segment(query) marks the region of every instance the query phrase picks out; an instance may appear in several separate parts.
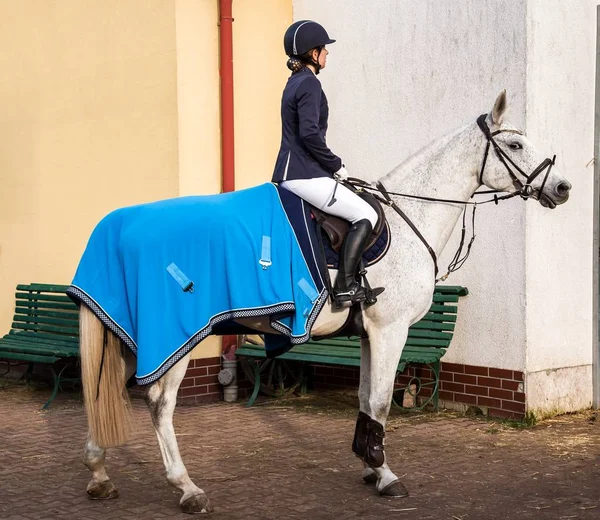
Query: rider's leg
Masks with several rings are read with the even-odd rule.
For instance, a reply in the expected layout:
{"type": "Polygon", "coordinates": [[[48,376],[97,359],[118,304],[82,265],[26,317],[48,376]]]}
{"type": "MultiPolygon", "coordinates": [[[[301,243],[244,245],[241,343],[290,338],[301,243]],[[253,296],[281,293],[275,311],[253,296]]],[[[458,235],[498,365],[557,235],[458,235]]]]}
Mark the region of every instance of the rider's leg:
{"type": "Polygon", "coordinates": [[[335,294],[334,298],[338,304],[359,302],[366,300],[366,294],[356,277],[357,269],[364,249],[369,239],[373,228],[377,222],[377,213],[368,203],[343,185],[339,184],[336,190],[336,181],[330,178],[320,178],[285,181],[282,186],[327,213],[346,219],[352,224],[349,232],[345,238],[340,253],[340,261],[338,274],[335,285],[335,294]],[[335,202],[329,206],[335,192],[335,202]]]}
{"type": "Polygon", "coordinates": [[[291,180],[282,182],[281,186],[297,195],[322,211],[349,221],[353,224],[363,219],[367,219],[374,228],[378,219],[377,214],[373,208],[364,200],[342,184],[338,184],[333,178],[325,177],[291,180]],[[332,199],[335,190],[335,201],[332,205],[328,206],[332,199]]]}
{"type": "Polygon", "coordinates": [[[371,222],[367,219],[362,219],[352,225],[348,233],[344,239],[340,253],[339,269],[335,285],[335,299],[338,304],[360,302],[366,300],[366,294],[365,290],[357,279],[357,269],[364,250],[372,233],[372,227],[371,222]]]}

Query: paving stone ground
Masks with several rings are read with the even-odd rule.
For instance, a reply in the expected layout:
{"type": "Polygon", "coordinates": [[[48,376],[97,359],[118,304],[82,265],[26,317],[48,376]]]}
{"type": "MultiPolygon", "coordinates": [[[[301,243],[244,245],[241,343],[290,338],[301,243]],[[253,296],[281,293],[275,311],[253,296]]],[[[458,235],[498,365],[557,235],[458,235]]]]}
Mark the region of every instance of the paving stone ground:
{"type": "MultiPolygon", "coordinates": [[[[600,519],[600,414],[591,412],[554,418],[527,429],[514,428],[506,424],[448,413],[393,414],[387,428],[387,454],[389,463],[412,494],[404,499],[379,498],[372,486],[361,484],[361,465],[350,450],[356,412],[355,400],[337,394],[321,395],[301,399],[264,403],[247,410],[241,402],[176,408],[175,425],[184,461],[193,480],[205,490],[216,508],[210,519],[413,519],[432,520],[545,519],[600,519]]],[[[77,394],[62,394],[47,412],[39,411],[48,391],[0,383],[0,519],[192,519],[178,510],[178,493],[166,484],[161,457],[144,401],[134,399],[133,410],[137,426],[135,439],[107,453],[107,471],[121,492],[118,500],[92,501],[85,497],[89,473],[80,461],[86,428],[81,400],[77,394]]]]}

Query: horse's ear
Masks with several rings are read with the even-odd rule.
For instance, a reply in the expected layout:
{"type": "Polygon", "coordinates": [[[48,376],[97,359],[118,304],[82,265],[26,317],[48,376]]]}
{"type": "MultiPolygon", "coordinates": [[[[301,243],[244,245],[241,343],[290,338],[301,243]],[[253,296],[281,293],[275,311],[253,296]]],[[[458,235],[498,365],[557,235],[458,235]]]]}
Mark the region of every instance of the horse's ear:
{"type": "Polygon", "coordinates": [[[492,112],[492,120],[495,125],[501,125],[502,121],[508,107],[507,103],[506,94],[506,90],[503,90],[499,95],[496,100],[492,112]]]}

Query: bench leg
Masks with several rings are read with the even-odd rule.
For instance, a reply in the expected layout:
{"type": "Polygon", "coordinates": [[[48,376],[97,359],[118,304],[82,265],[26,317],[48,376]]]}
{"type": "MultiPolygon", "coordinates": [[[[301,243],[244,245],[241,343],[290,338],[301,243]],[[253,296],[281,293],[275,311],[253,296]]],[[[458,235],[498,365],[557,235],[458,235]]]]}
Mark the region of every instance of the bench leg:
{"type": "Polygon", "coordinates": [[[51,369],[54,380],[54,385],[52,394],[49,400],[43,405],[42,409],[47,410],[54,399],[57,395],[60,384],[60,379],[62,374],[69,365],[67,363],[62,369],[57,376],[55,369],[52,365],[51,369]]]}
{"type": "Polygon", "coordinates": [[[246,405],[246,407],[252,407],[257,397],[260,390],[260,368],[252,360],[249,364],[251,365],[254,372],[254,389],[252,394],[249,400],[246,405]]]}
{"type": "Polygon", "coordinates": [[[434,376],[433,402],[434,411],[438,411],[439,407],[439,386],[440,364],[439,360],[431,365],[434,376]]]}
{"type": "Polygon", "coordinates": [[[25,379],[26,385],[27,386],[29,386],[30,381],[32,373],[33,373],[34,364],[35,363],[31,362],[28,364],[28,368],[27,371],[23,374],[19,380],[20,381],[24,379],[25,379]]]}
{"type": "Polygon", "coordinates": [[[301,370],[300,374],[301,382],[301,396],[303,397],[307,395],[308,389],[308,378],[309,370],[306,370],[306,363],[302,362],[300,370],[301,370]]]}

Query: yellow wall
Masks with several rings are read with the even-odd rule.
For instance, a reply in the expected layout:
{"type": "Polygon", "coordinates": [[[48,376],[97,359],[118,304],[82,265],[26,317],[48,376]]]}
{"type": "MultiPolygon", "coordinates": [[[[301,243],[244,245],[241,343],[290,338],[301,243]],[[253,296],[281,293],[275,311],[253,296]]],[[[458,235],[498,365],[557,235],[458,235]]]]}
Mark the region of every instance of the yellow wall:
{"type": "MultiPolygon", "coordinates": [[[[0,296],[0,335],[8,330],[13,312],[15,284],[33,282],[69,284],[93,226],[109,211],[123,206],[181,195],[220,192],[220,151],[218,37],[218,0],[44,0],[21,0],[17,2],[0,2],[0,72],[0,296]]],[[[247,187],[269,180],[280,137],[279,106],[281,91],[287,75],[281,42],[283,32],[291,20],[291,0],[234,0],[234,56],[237,188],[247,187]]],[[[220,355],[220,341],[213,337],[196,348],[195,356],[210,357],[220,355]]]]}
{"type": "MultiPolygon", "coordinates": [[[[179,138],[178,142],[179,156],[179,195],[211,194],[221,192],[219,59],[218,0],[176,0],[177,54],[177,89],[179,138]]],[[[194,349],[192,357],[218,357],[221,352],[221,339],[217,337],[209,337],[194,349]]]]}
{"type": "Polygon", "coordinates": [[[234,24],[234,86],[236,154],[235,158],[236,178],[236,189],[246,188],[264,182],[270,181],[281,138],[280,106],[282,92],[290,72],[286,66],[287,58],[283,49],[283,36],[287,28],[292,22],[292,0],[234,0],[233,8],[234,24]]]}
{"type": "Polygon", "coordinates": [[[53,1],[21,0],[17,2],[0,2],[0,68],[2,75],[0,82],[0,330],[4,333],[9,327],[14,305],[14,286],[20,282],[69,283],[92,228],[104,214],[116,207],[178,195],[177,107],[175,19],[170,0],[155,0],[142,9],[138,0],[69,0],[53,1]]]}
{"type": "Polygon", "coordinates": [[[177,36],[177,76],[179,139],[179,161],[180,195],[187,195],[219,193],[221,189],[220,132],[220,108],[218,0],[177,0],[176,18],[177,36]]]}

